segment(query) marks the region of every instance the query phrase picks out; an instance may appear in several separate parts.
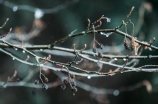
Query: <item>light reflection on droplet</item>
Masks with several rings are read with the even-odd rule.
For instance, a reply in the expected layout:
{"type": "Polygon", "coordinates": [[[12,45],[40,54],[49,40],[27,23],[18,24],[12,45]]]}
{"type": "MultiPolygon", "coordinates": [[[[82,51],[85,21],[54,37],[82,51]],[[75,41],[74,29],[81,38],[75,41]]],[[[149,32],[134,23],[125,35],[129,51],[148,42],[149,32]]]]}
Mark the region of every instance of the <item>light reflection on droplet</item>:
{"type": "Polygon", "coordinates": [[[126,61],[126,58],[123,58],[123,61],[126,61]]]}
{"type": "Polygon", "coordinates": [[[15,6],[12,8],[15,13],[18,9],[18,6],[15,6]]]}
{"type": "Polygon", "coordinates": [[[118,96],[120,92],[118,91],[120,90],[115,90],[113,93],[114,96],[118,96]]]}
{"type": "Polygon", "coordinates": [[[42,10],[38,9],[36,9],[35,12],[34,16],[36,17],[34,18],[39,18],[43,17],[44,13],[42,10]]]}
{"type": "Polygon", "coordinates": [[[24,53],[25,53],[24,49],[23,52],[24,53]]]}
{"type": "Polygon", "coordinates": [[[114,58],[114,60],[117,60],[117,58],[114,58]]]}
{"type": "Polygon", "coordinates": [[[91,76],[87,76],[88,79],[91,79],[91,76]]]}

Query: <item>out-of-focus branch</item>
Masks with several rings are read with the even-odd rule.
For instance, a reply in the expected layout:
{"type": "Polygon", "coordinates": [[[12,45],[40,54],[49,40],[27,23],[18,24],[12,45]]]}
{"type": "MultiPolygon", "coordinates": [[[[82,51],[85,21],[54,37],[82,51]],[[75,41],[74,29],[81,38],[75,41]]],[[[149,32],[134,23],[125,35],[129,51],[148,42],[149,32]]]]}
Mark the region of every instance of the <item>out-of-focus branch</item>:
{"type": "MultiPolygon", "coordinates": [[[[115,59],[115,58],[120,59],[125,59],[123,58],[127,59],[125,58],[130,59],[157,59],[158,57],[157,55],[143,56],[134,56],[120,55],[110,55],[102,54],[102,58],[115,59]]],[[[46,50],[48,49],[49,51],[49,45],[24,45],[23,48],[29,50],[40,50],[42,53],[41,48],[42,50],[46,50]]],[[[72,49],[60,47],[55,46],[53,49],[56,50],[62,51],[74,54],[74,50],[72,49]]],[[[92,56],[96,57],[100,57],[97,53],[86,51],[84,51],[80,52],[80,50],[76,50],[77,53],[78,51],[78,53],[92,56]]],[[[16,48],[18,47],[19,49],[20,45],[14,45],[17,47],[11,46],[10,46],[4,43],[0,43],[0,47],[3,48],[16,48]]]]}
{"type": "Polygon", "coordinates": [[[69,6],[78,2],[80,0],[73,0],[70,2],[68,2],[64,4],[59,5],[55,7],[48,9],[43,9],[36,7],[35,7],[28,5],[18,5],[14,3],[8,2],[10,1],[2,0],[4,1],[1,0],[1,3],[5,6],[9,8],[13,9],[13,11],[21,10],[25,10],[31,12],[36,12],[36,10],[40,10],[42,13],[47,14],[52,14],[57,12],[63,9],[64,9],[69,6]]]}

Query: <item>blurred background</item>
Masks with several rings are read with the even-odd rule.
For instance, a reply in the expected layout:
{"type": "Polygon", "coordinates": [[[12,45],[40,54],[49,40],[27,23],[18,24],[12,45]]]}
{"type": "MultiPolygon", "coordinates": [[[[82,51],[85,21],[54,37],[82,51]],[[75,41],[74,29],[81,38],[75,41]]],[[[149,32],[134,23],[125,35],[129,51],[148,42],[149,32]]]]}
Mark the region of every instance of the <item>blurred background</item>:
{"type": "MultiPolygon", "coordinates": [[[[57,40],[68,35],[73,31],[79,32],[87,30],[88,20],[88,17],[92,22],[97,20],[103,15],[106,17],[111,18],[111,22],[102,21],[103,23],[100,29],[111,29],[120,25],[125,17],[129,12],[133,5],[135,8],[130,18],[135,25],[135,35],[139,40],[148,42],[154,37],[158,40],[158,11],[157,0],[0,0],[0,24],[2,25],[8,17],[9,20],[4,28],[0,29],[0,35],[6,34],[12,26],[12,32],[5,37],[5,40],[11,43],[20,45],[22,40],[24,44],[41,45],[46,45],[52,43],[57,40]]],[[[117,74],[113,76],[93,78],[76,76],[77,85],[82,87],[77,87],[78,91],[74,96],[68,84],[65,90],[60,89],[61,83],[60,79],[57,75],[62,74],[48,69],[43,70],[43,72],[49,79],[49,83],[53,84],[52,87],[47,90],[30,87],[23,87],[15,86],[4,88],[0,88],[0,104],[128,104],[158,104],[158,73],[132,72],[120,74],[117,74]],[[99,91],[106,90],[108,94],[98,94],[92,91],[94,87],[99,91]]],[[[8,76],[12,76],[15,70],[17,70],[17,76],[21,82],[21,80],[27,79],[28,83],[34,83],[34,80],[39,79],[39,68],[26,65],[16,61],[4,53],[0,52],[0,79],[1,83],[5,82],[8,76]],[[34,73],[31,77],[28,78],[29,73],[34,73]]],[[[123,36],[117,34],[113,34],[107,37],[97,34],[96,39],[105,46],[102,52],[109,54],[123,54],[128,55],[130,52],[123,49],[123,36]]],[[[83,48],[84,44],[87,44],[87,50],[92,50],[93,35],[85,35],[70,39],[59,45],[61,47],[72,48],[72,44],[76,43],[76,48],[79,49],[83,48]]],[[[63,62],[68,62],[74,58],[66,54],[64,55],[54,51],[54,54],[52,51],[52,60],[63,62]]],[[[84,61],[78,66],[87,70],[97,70],[100,68],[94,63],[84,61]]],[[[12,49],[5,49],[20,58],[25,60],[28,54],[12,49]]],[[[146,64],[157,64],[158,60],[143,60],[137,61],[136,67],[146,64]]],[[[157,55],[156,50],[144,50],[142,55],[157,55]]],[[[116,69],[113,67],[104,65],[102,71],[106,73],[110,69],[116,69]]],[[[128,33],[132,34],[132,25],[128,25],[128,33]]],[[[43,53],[37,52],[35,53],[41,56],[48,56],[48,53],[43,53]]],[[[118,60],[116,64],[123,64],[122,60],[118,60]]],[[[157,41],[152,44],[157,46],[158,42],[157,41]]],[[[124,26],[120,30],[124,31],[124,26]]],[[[31,62],[36,62],[32,58],[31,62]]]]}

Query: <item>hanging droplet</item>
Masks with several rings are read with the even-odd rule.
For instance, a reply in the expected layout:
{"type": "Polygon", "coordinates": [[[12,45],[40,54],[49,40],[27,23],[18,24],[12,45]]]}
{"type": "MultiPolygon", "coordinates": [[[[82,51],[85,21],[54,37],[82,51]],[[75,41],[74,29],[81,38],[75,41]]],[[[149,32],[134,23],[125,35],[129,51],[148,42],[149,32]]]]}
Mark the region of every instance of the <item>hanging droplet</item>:
{"type": "Polygon", "coordinates": [[[25,53],[24,49],[23,52],[24,53],[25,53]]]}
{"type": "Polygon", "coordinates": [[[16,47],[15,50],[18,50],[16,47]]]}
{"type": "Polygon", "coordinates": [[[120,92],[118,91],[120,90],[114,90],[113,94],[114,96],[118,96],[120,92]]]}
{"type": "Polygon", "coordinates": [[[108,33],[100,32],[101,35],[106,35],[104,36],[109,37],[110,34],[108,33]]]}
{"type": "Polygon", "coordinates": [[[115,62],[117,59],[118,58],[114,58],[115,62]]]}
{"type": "Polygon", "coordinates": [[[88,79],[91,79],[91,76],[87,76],[88,79]]]}
{"type": "Polygon", "coordinates": [[[123,58],[123,61],[126,61],[126,58],[123,58]]]}
{"type": "Polygon", "coordinates": [[[12,59],[15,60],[14,56],[12,59]]]}
{"type": "Polygon", "coordinates": [[[42,18],[44,14],[44,12],[40,9],[36,9],[35,12],[34,17],[37,18],[42,18]]]}
{"type": "Polygon", "coordinates": [[[40,49],[40,51],[43,51],[43,49],[40,49]]]}
{"type": "Polygon", "coordinates": [[[18,6],[15,6],[12,8],[14,13],[15,12],[18,10],[18,6]]]}

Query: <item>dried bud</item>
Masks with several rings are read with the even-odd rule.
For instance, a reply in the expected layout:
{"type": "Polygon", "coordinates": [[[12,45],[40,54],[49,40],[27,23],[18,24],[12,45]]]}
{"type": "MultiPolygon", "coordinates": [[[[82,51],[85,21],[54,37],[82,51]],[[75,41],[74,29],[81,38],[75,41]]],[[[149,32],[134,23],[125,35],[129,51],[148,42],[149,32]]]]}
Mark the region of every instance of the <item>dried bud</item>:
{"type": "Polygon", "coordinates": [[[157,39],[154,37],[153,40],[154,41],[157,39]]]}
{"type": "Polygon", "coordinates": [[[48,78],[45,77],[45,82],[48,82],[49,81],[48,78]]]}
{"type": "Polygon", "coordinates": [[[103,49],[103,44],[100,43],[99,45],[100,49],[103,49]]]}
{"type": "Polygon", "coordinates": [[[74,92],[77,92],[77,88],[75,86],[70,89],[74,92]]]}
{"type": "Polygon", "coordinates": [[[72,86],[76,86],[76,82],[72,81],[71,84],[72,86]]]}
{"type": "Polygon", "coordinates": [[[61,89],[64,90],[65,90],[66,86],[64,83],[62,86],[61,84],[61,89]]]}
{"type": "Polygon", "coordinates": [[[69,83],[68,82],[68,78],[66,77],[64,77],[60,80],[65,84],[69,83]]]}
{"type": "Polygon", "coordinates": [[[35,84],[39,84],[39,80],[36,79],[34,82],[35,84]]]}
{"type": "Polygon", "coordinates": [[[101,52],[98,52],[98,56],[101,57],[103,57],[101,52]]]}
{"type": "Polygon", "coordinates": [[[44,84],[42,84],[42,86],[46,91],[48,89],[48,85],[44,84]]]}
{"type": "Polygon", "coordinates": [[[74,76],[76,75],[72,74],[69,76],[73,79],[76,77],[74,76]]]}
{"type": "Polygon", "coordinates": [[[93,48],[93,52],[96,53],[97,52],[96,48],[93,48]]]}
{"type": "Polygon", "coordinates": [[[125,38],[124,42],[124,46],[126,50],[131,50],[130,46],[128,44],[127,40],[125,38]]]}

